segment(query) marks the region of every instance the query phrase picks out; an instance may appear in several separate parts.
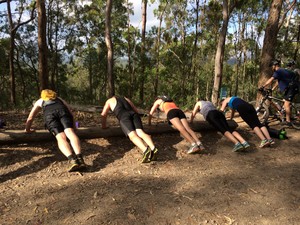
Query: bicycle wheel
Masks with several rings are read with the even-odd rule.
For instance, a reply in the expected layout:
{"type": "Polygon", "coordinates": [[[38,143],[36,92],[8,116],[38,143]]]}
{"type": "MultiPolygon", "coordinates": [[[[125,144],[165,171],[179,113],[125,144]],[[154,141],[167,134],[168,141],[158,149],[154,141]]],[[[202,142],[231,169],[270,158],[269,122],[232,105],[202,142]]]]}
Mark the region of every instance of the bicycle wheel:
{"type": "Polygon", "coordinates": [[[291,120],[293,128],[300,130],[300,107],[295,105],[296,104],[292,104],[291,107],[291,120]]]}
{"type": "Polygon", "coordinates": [[[260,105],[255,102],[257,101],[250,101],[252,102],[248,102],[252,105],[253,105],[257,113],[258,118],[261,123],[265,125],[268,121],[269,115],[270,114],[268,106],[267,106],[264,104],[260,106],[260,105]]]}

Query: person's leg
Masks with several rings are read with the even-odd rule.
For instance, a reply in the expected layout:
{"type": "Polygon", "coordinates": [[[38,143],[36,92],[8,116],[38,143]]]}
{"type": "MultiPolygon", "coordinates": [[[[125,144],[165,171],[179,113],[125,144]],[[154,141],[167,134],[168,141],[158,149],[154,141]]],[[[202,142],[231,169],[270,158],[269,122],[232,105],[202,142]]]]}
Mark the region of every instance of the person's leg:
{"type": "Polygon", "coordinates": [[[80,141],[73,128],[66,128],[64,131],[64,132],[69,140],[70,140],[70,143],[76,155],[81,154],[81,148],[80,141]]]}
{"type": "Polygon", "coordinates": [[[58,146],[61,152],[68,158],[73,154],[71,147],[68,142],[67,139],[67,138],[64,132],[61,132],[59,133],[55,136],[58,144],[58,146]]]}
{"type": "Polygon", "coordinates": [[[236,138],[235,137],[233,134],[228,131],[227,130],[224,134],[225,137],[229,139],[229,140],[235,144],[239,143],[239,140],[236,138]]]}
{"type": "Polygon", "coordinates": [[[196,142],[193,138],[187,131],[178,117],[176,117],[170,120],[170,121],[172,124],[181,134],[190,144],[192,144],[196,143],[196,142]]]}
{"type": "Polygon", "coordinates": [[[190,127],[188,123],[187,119],[184,118],[180,120],[185,129],[192,138],[193,138],[194,142],[199,143],[200,141],[196,134],[190,127]]]}
{"type": "Polygon", "coordinates": [[[269,140],[271,139],[270,135],[266,127],[264,126],[260,128],[264,136],[269,140]]]}
{"type": "Polygon", "coordinates": [[[259,127],[254,127],[253,130],[255,134],[259,137],[261,141],[265,140],[266,138],[259,127]]]}
{"type": "Polygon", "coordinates": [[[290,101],[286,100],[284,102],[284,107],[286,114],[286,120],[287,122],[291,122],[291,112],[290,105],[290,101]]]}
{"type": "Polygon", "coordinates": [[[147,150],[147,146],[144,144],[143,139],[142,139],[137,135],[136,131],[131,131],[128,135],[129,139],[141,150],[144,152],[147,150]]]}
{"type": "Polygon", "coordinates": [[[152,151],[155,147],[155,146],[152,140],[151,136],[146,133],[141,129],[136,129],[136,132],[139,137],[151,148],[152,151]]]}
{"type": "Polygon", "coordinates": [[[237,131],[233,131],[232,134],[240,143],[245,143],[246,141],[237,131]]]}

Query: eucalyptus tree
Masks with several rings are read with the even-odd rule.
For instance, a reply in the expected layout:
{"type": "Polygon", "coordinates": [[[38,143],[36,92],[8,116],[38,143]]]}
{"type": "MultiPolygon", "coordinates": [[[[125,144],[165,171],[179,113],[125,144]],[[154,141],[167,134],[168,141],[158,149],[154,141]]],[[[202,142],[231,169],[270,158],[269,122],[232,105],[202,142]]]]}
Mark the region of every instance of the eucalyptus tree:
{"type": "Polygon", "coordinates": [[[223,63],[225,47],[225,43],[228,27],[228,23],[232,12],[235,8],[235,7],[243,1],[240,0],[223,0],[222,4],[223,8],[222,6],[223,21],[220,33],[216,52],[215,61],[215,71],[214,82],[211,100],[215,104],[217,104],[218,100],[220,87],[222,82],[222,75],[223,63]]]}
{"type": "Polygon", "coordinates": [[[7,13],[9,25],[10,44],[9,55],[10,79],[10,90],[11,94],[10,96],[10,100],[13,105],[16,105],[16,94],[15,73],[15,69],[14,65],[15,55],[15,40],[18,29],[22,26],[28,23],[34,19],[35,17],[34,10],[35,6],[35,2],[29,4],[25,1],[20,1],[18,6],[17,4],[18,14],[18,16],[14,22],[14,19],[12,13],[11,4],[11,0],[6,0],[7,6],[7,13]],[[26,11],[26,7],[28,7],[30,11],[30,16],[29,18],[24,20],[24,15],[26,11]]]}
{"type": "Polygon", "coordinates": [[[48,47],[46,37],[47,39],[47,32],[46,34],[47,28],[47,22],[45,0],[36,0],[37,9],[38,13],[38,42],[39,54],[38,75],[39,73],[40,90],[42,90],[48,88],[49,88],[49,83],[48,64],[47,54],[48,52],[48,47]]]}
{"type": "Polygon", "coordinates": [[[292,5],[296,3],[296,0],[292,1],[293,2],[288,1],[287,4],[283,5],[284,0],[272,0],[270,7],[267,24],[265,32],[261,57],[260,68],[260,76],[259,80],[258,85],[259,86],[265,82],[272,74],[270,69],[269,64],[275,57],[276,56],[275,52],[276,50],[278,33],[286,17],[287,13],[292,7],[292,5]],[[284,10],[282,13],[282,6],[284,10]]]}

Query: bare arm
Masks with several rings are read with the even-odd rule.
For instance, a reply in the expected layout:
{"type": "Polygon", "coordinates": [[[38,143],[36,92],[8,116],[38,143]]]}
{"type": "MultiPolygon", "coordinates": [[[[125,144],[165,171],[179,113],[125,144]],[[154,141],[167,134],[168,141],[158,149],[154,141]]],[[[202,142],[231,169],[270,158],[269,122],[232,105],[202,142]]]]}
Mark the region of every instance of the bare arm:
{"type": "Polygon", "coordinates": [[[126,101],[130,104],[133,110],[137,113],[139,113],[138,110],[131,100],[125,97],[126,101]]]}
{"type": "Polygon", "coordinates": [[[275,78],[274,77],[270,77],[272,78],[269,78],[263,86],[264,87],[265,87],[271,84],[275,78]]]}
{"type": "Polygon", "coordinates": [[[163,100],[159,99],[155,101],[150,111],[148,121],[148,125],[152,125],[151,124],[152,115],[153,115],[155,111],[159,106],[162,101],[163,100]]]}
{"type": "Polygon", "coordinates": [[[101,116],[102,117],[101,120],[102,128],[105,129],[107,128],[107,123],[106,125],[107,119],[107,115],[110,109],[111,109],[110,106],[110,100],[111,99],[107,100],[102,111],[101,116]]]}
{"type": "Polygon", "coordinates": [[[190,122],[193,123],[193,121],[197,113],[200,109],[201,105],[200,102],[197,102],[194,107],[191,117],[190,122]]]}
{"type": "Polygon", "coordinates": [[[230,97],[227,98],[223,100],[225,101],[223,101],[221,106],[220,111],[224,112],[230,100],[230,97]]]}
{"type": "Polygon", "coordinates": [[[34,105],[26,121],[25,128],[25,132],[33,132],[34,130],[35,129],[31,129],[31,126],[34,119],[38,113],[41,109],[42,100],[40,98],[34,105]]]}

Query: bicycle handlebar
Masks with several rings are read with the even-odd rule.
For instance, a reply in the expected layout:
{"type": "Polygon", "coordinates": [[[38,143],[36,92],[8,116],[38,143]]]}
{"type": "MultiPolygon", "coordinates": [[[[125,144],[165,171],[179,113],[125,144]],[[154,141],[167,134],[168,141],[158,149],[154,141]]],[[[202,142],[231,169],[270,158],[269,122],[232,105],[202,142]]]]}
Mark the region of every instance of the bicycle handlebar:
{"type": "Polygon", "coordinates": [[[262,87],[261,86],[258,90],[263,96],[272,95],[272,89],[268,88],[269,89],[262,87]]]}

